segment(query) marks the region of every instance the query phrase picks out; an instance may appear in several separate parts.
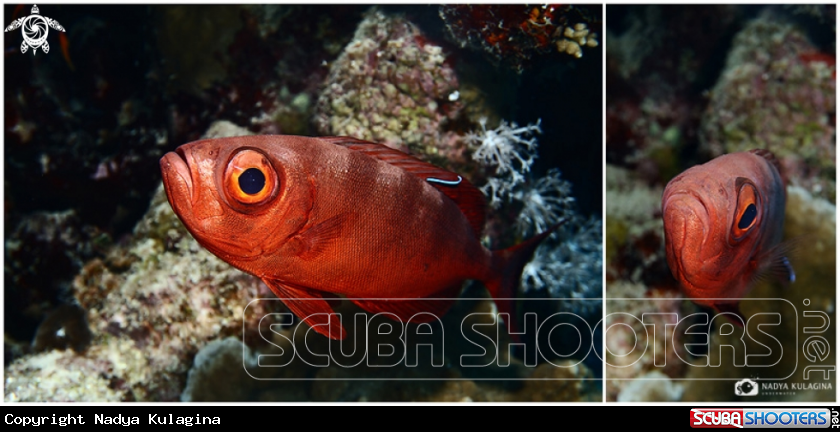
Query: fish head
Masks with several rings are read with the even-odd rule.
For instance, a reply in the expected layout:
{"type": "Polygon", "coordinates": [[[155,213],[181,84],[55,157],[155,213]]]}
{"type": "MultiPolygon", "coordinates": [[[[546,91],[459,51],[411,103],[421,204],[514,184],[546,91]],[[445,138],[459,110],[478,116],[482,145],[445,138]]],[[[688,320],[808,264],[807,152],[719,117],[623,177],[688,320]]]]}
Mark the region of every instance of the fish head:
{"type": "Polygon", "coordinates": [[[312,206],[312,185],[303,171],[298,168],[305,165],[299,153],[284,145],[281,137],[236,137],[198,141],[183,145],[163,156],[160,162],[165,190],[173,210],[200,244],[227,262],[250,273],[259,275],[260,261],[272,256],[288,238],[304,226],[312,206]]]}
{"type": "Polygon", "coordinates": [[[670,181],[663,194],[662,209],[665,237],[666,257],[673,274],[689,297],[702,298],[739,298],[744,296],[757,275],[761,251],[780,239],[784,214],[784,189],[777,171],[759,157],[751,154],[741,153],[718,158],[709,163],[691,168],[670,181]]]}

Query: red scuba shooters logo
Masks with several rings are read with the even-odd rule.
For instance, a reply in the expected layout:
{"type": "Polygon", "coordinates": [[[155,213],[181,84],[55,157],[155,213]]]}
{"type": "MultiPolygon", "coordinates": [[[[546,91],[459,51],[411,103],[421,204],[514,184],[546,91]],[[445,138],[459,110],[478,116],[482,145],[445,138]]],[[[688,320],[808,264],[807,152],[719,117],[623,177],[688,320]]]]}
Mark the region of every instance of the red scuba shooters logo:
{"type": "Polygon", "coordinates": [[[691,410],[691,428],[743,428],[743,410],[739,409],[719,409],[713,408],[705,409],[695,408],[691,410]]]}
{"type": "Polygon", "coordinates": [[[690,424],[692,428],[748,428],[752,427],[767,428],[829,428],[831,415],[828,409],[816,408],[735,408],[726,409],[720,408],[692,408],[690,414],[690,424]]]}

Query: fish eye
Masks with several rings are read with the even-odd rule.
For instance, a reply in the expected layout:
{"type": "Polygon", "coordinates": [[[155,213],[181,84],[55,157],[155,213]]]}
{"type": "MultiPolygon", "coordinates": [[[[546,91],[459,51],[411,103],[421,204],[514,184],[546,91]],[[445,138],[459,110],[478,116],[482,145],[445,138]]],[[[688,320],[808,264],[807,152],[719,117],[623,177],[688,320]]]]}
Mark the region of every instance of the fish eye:
{"type": "Polygon", "coordinates": [[[743,212],[740,219],[738,223],[738,228],[742,230],[746,230],[751,226],[755,219],[757,215],[757,210],[754,204],[751,203],[743,212]]]}
{"type": "Polygon", "coordinates": [[[265,155],[259,151],[246,148],[233,155],[227,167],[224,176],[224,186],[226,194],[236,202],[246,205],[258,205],[266,202],[276,195],[279,188],[279,176],[265,155]]]}
{"type": "Polygon", "coordinates": [[[760,197],[755,187],[752,182],[745,178],[739,177],[736,181],[736,187],[738,187],[737,201],[733,218],[733,222],[731,235],[734,241],[740,240],[746,236],[754,226],[760,222],[760,208],[761,204],[760,197]]]}
{"type": "Polygon", "coordinates": [[[265,186],[265,175],[258,168],[248,168],[239,176],[238,180],[240,189],[248,195],[254,195],[262,191],[265,186]]]}

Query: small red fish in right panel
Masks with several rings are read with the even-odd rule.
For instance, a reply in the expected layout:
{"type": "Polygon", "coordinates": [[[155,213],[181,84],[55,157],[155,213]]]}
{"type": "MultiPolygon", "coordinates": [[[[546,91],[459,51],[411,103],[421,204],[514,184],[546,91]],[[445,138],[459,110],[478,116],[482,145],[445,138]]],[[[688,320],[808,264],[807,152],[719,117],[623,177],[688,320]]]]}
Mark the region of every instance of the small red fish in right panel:
{"type": "Polygon", "coordinates": [[[751,151],[728,154],[716,158],[707,163],[690,168],[672,179],[665,188],[662,199],[662,216],[664,224],[666,258],[672,273],[679,283],[684,294],[700,305],[710,307],[717,311],[735,313],[746,323],[738,307],[739,300],[747,295],[757,279],[770,272],[788,284],[796,279],[793,269],[785,255],[789,248],[782,241],[786,196],[785,181],[780,171],[779,163],[770,151],[757,149],[751,151]]]}

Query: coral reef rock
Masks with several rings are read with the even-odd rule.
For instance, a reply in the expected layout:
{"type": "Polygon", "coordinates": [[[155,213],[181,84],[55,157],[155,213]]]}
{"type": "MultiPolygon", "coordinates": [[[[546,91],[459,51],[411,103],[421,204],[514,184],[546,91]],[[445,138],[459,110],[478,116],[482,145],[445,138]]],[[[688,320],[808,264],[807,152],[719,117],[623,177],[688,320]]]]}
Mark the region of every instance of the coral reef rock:
{"type": "Polygon", "coordinates": [[[664,251],[663,225],[660,215],[661,199],[663,187],[658,185],[650,188],[636,176],[634,172],[612,165],[608,165],[607,174],[607,191],[606,200],[608,216],[605,228],[607,279],[622,279],[634,282],[643,282],[649,285],[670,285],[677,288],[668,268],[664,251]]]}
{"type": "Polygon", "coordinates": [[[616,401],[620,395],[625,393],[627,387],[637,385],[634,380],[651,373],[655,373],[678,379],[684,372],[685,365],[681,358],[686,356],[683,343],[675,332],[677,322],[672,318],[685,316],[682,312],[683,301],[679,296],[668,292],[658,300],[656,294],[648,295],[644,285],[618,281],[608,285],[606,306],[605,331],[607,374],[607,401],[616,401]],[[651,314],[648,319],[643,317],[645,313],[651,314]]]}
{"type": "MultiPolygon", "coordinates": [[[[74,281],[73,292],[78,304],[86,310],[92,333],[92,344],[82,355],[71,351],[55,351],[21,358],[7,369],[6,400],[26,401],[123,400],[177,400],[181,395],[192,358],[204,344],[221,336],[241,334],[245,306],[268,291],[258,279],[234,269],[200,246],[188,233],[171,208],[161,185],[156,193],[149,210],[135,228],[133,235],[127,242],[113,247],[104,259],[96,258],[86,263],[74,281]],[[72,375],[61,370],[70,366],[80,373],[72,375]],[[49,392],[53,388],[62,388],[60,392],[49,392]]],[[[222,123],[210,129],[216,133],[243,134],[247,131],[222,123]]]]}
{"type": "MultiPolygon", "coordinates": [[[[94,257],[111,242],[110,236],[93,226],[83,224],[75,209],[56,212],[35,212],[18,216],[7,212],[7,222],[4,269],[5,281],[4,311],[7,323],[13,322],[14,326],[6,325],[5,342],[7,349],[16,343],[22,347],[35,337],[35,350],[41,350],[48,347],[51,343],[40,344],[46,340],[34,334],[37,327],[45,328],[42,323],[50,316],[57,332],[62,326],[60,322],[67,316],[56,311],[69,311],[67,288],[84,263],[94,257]]],[[[77,333],[71,331],[67,336],[71,339],[80,336],[73,345],[76,349],[84,345],[84,331],[77,333]]],[[[6,363],[10,362],[23,351],[7,350],[6,363]]],[[[70,329],[82,329],[78,326],[71,326],[70,329]]]]}
{"type": "Polygon", "coordinates": [[[658,371],[652,371],[632,381],[624,387],[617,398],[617,402],[649,402],[653,401],[668,402],[679,401],[681,397],[683,389],[682,385],[674,382],[666,375],[658,371]]]}
{"type": "Polygon", "coordinates": [[[140,386],[152,379],[145,353],[128,340],[113,340],[108,343],[93,346],[82,356],[71,350],[54,350],[24,357],[13,362],[5,371],[5,402],[115,402],[131,400],[146,395],[134,391],[129,387],[140,386]]]}
{"type": "Polygon", "coordinates": [[[557,52],[581,59],[585,49],[591,49],[599,46],[597,33],[588,26],[598,21],[593,17],[595,13],[584,6],[558,5],[462,5],[440,5],[439,14],[447,27],[450,37],[463,47],[469,46],[477,50],[481,50],[490,55],[493,60],[507,64],[515,70],[521,73],[534,56],[557,52]]]}
{"type": "Polygon", "coordinates": [[[821,53],[796,26],[776,21],[767,14],[750,22],[735,38],[723,74],[711,92],[711,99],[703,120],[701,137],[713,156],[759,148],[771,149],[780,160],[787,176],[793,184],[799,185],[816,195],[835,201],[835,182],[836,158],[834,114],[836,110],[835,83],[836,68],[834,54],[821,53]]]}
{"type": "Polygon", "coordinates": [[[429,41],[416,26],[402,17],[388,15],[373,8],[359,25],[354,38],[332,64],[328,78],[317,102],[315,121],[319,131],[326,135],[345,135],[381,143],[418,154],[458,153],[462,151],[458,135],[444,130],[446,122],[458,116],[461,106],[457,96],[459,85],[454,69],[449,65],[442,48],[429,41]]]}
{"type": "Polygon", "coordinates": [[[186,387],[180,398],[185,402],[208,401],[239,401],[248,399],[248,388],[247,384],[255,382],[246,372],[246,367],[255,367],[257,363],[257,358],[251,350],[238,339],[233,337],[229,337],[224,339],[212,341],[200,350],[195,357],[192,368],[189,372],[186,387]]]}

